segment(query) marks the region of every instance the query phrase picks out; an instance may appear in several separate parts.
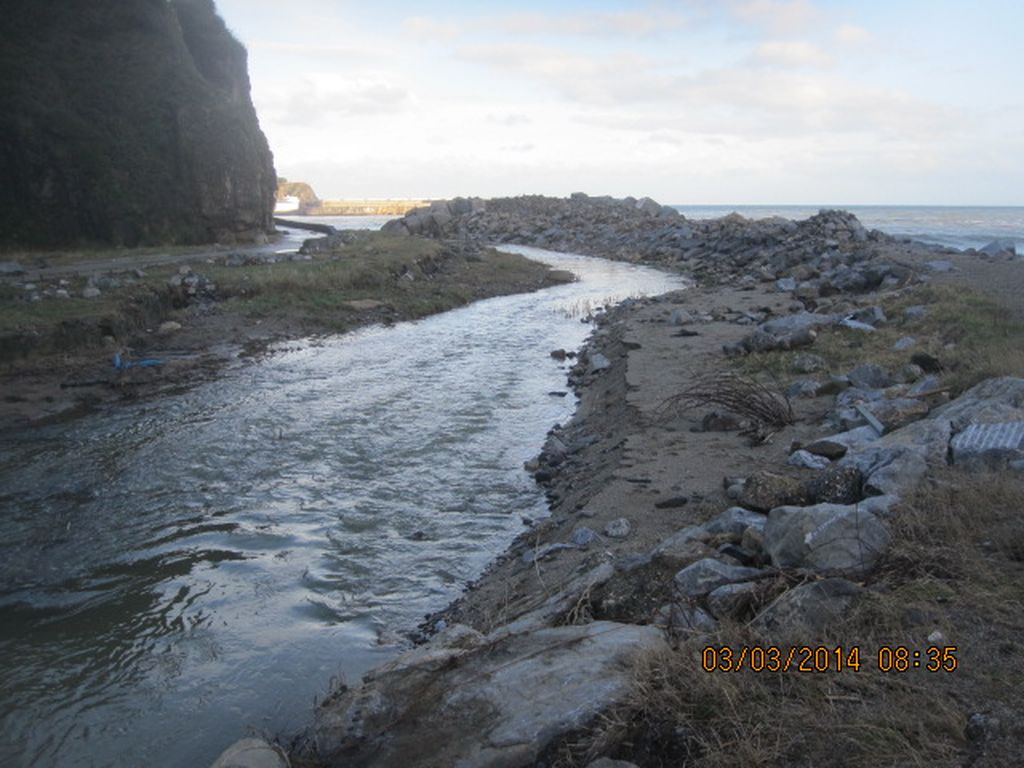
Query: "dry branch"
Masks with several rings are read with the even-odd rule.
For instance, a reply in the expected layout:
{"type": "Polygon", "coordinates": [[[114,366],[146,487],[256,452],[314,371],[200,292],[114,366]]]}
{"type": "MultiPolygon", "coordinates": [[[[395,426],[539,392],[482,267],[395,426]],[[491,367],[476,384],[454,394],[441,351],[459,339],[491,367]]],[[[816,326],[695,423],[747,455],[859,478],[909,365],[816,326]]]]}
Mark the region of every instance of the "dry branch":
{"type": "Polygon", "coordinates": [[[760,427],[777,429],[793,423],[794,418],[790,402],[785,396],[751,379],[732,372],[717,372],[695,378],[679,393],[670,397],[663,403],[662,408],[680,410],[711,406],[721,407],[753,422],[760,427]]]}

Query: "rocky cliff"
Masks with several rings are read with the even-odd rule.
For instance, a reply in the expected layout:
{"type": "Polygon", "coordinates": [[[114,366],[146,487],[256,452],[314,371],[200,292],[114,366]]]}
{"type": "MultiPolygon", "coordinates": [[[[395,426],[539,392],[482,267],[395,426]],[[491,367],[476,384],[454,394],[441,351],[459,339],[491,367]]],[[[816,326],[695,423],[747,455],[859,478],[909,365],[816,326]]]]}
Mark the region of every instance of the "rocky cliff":
{"type": "Polygon", "coordinates": [[[271,230],[276,183],[272,157],[251,103],[246,51],[227,29],[211,0],[5,0],[0,33],[0,92],[5,106],[0,115],[0,244],[9,247],[50,247],[91,243],[134,244],[249,239],[271,230]]]}

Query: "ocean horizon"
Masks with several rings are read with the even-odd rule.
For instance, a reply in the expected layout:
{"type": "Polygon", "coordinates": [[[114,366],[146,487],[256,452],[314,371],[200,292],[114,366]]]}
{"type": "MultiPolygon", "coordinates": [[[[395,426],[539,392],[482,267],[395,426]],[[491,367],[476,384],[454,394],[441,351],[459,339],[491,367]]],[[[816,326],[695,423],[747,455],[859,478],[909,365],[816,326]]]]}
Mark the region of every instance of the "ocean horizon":
{"type": "Polygon", "coordinates": [[[809,218],[824,209],[838,209],[852,212],[865,227],[879,230],[887,234],[929,244],[964,250],[971,248],[979,249],[996,240],[1012,240],[1019,254],[1024,248],[1024,206],[910,206],[829,204],[825,205],[683,205],[670,205],[689,219],[717,218],[734,213],[753,219],[768,218],[776,216],[797,220],[809,218]]]}

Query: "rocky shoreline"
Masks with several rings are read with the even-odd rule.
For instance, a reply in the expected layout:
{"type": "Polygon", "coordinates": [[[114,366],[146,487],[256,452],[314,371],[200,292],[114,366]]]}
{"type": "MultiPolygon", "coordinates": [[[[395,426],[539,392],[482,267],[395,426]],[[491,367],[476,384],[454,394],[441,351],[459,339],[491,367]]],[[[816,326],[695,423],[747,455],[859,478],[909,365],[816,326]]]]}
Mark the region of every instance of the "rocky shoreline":
{"type": "MultiPolygon", "coordinates": [[[[921,488],[980,473],[1007,481],[1018,494],[1024,463],[1024,370],[1016,359],[982,370],[964,352],[967,330],[951,341],[942,284],[986,288],[981,262],[1013,273],[1012,255],[941,252],[864,230],[848,213],[824,212],[806,222],[687,221],[651,201],[613,201],[575,196],[569,200],[456,201],[409,214],[388,229],[472,242],[515,242],[660,264],[696,277],[697,288],[651,299],[629,301],[603,314],[589,343],[575,358],[555,349],[581,402],[571,423],[554,427],[540,455],[526,467],[546,489],[553,514],[524,533],[456,603],[424,623],[422,644],[321,703],[314,726],[290,745],[293,765],[621,766],[682,764],[681,755],[713,765],[713,750],[694,722],[663,732],[635,714],[657,710],[673,684],[653,702],[642,688],[652,670],[700,668],[699,645],[723,646],[732,636],[774,647],[808,647],[858,630],[857,617],[907,586],[892,575],[905,547],[905,528],[921,488]]],[[[1002,765],[1020,731],[1020,712],[995,695],[985,701],[968,676],[950,718],[959,723],[942,747],[982,765],[1002,765]]],[[[961,648],[975,662],[992,650],[971,645],[942,600],[918,603],[900,596],[891,641],[961,648]]],[[[792,741],[805,754],[833,754],[825,737],[818,744],[792,741]]],[[[931,750],[902,735],[915,759],[931,750]]],[[[794,764],[792,755],[760,764],[794,764]]],[[[714,677],[703,672],[694,690],[714,677]]]]}

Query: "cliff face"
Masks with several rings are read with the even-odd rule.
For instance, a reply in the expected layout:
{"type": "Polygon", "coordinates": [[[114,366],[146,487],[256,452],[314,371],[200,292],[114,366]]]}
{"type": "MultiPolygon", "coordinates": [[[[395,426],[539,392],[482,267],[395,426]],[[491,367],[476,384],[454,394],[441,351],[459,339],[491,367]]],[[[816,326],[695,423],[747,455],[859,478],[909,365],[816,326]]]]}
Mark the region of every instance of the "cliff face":
{"type": "Polygon", "coordinates": [[[5,107],[0,112],[0,244],[7,246],[62,246],[89,243],[137,244],[144,243],[229,241],[271,231],[276,185],[272,157],[251,103],[246,50],[230,33],[208,0],[4,0],[4,20],[0,28],[0,93],[5,107]]]}

